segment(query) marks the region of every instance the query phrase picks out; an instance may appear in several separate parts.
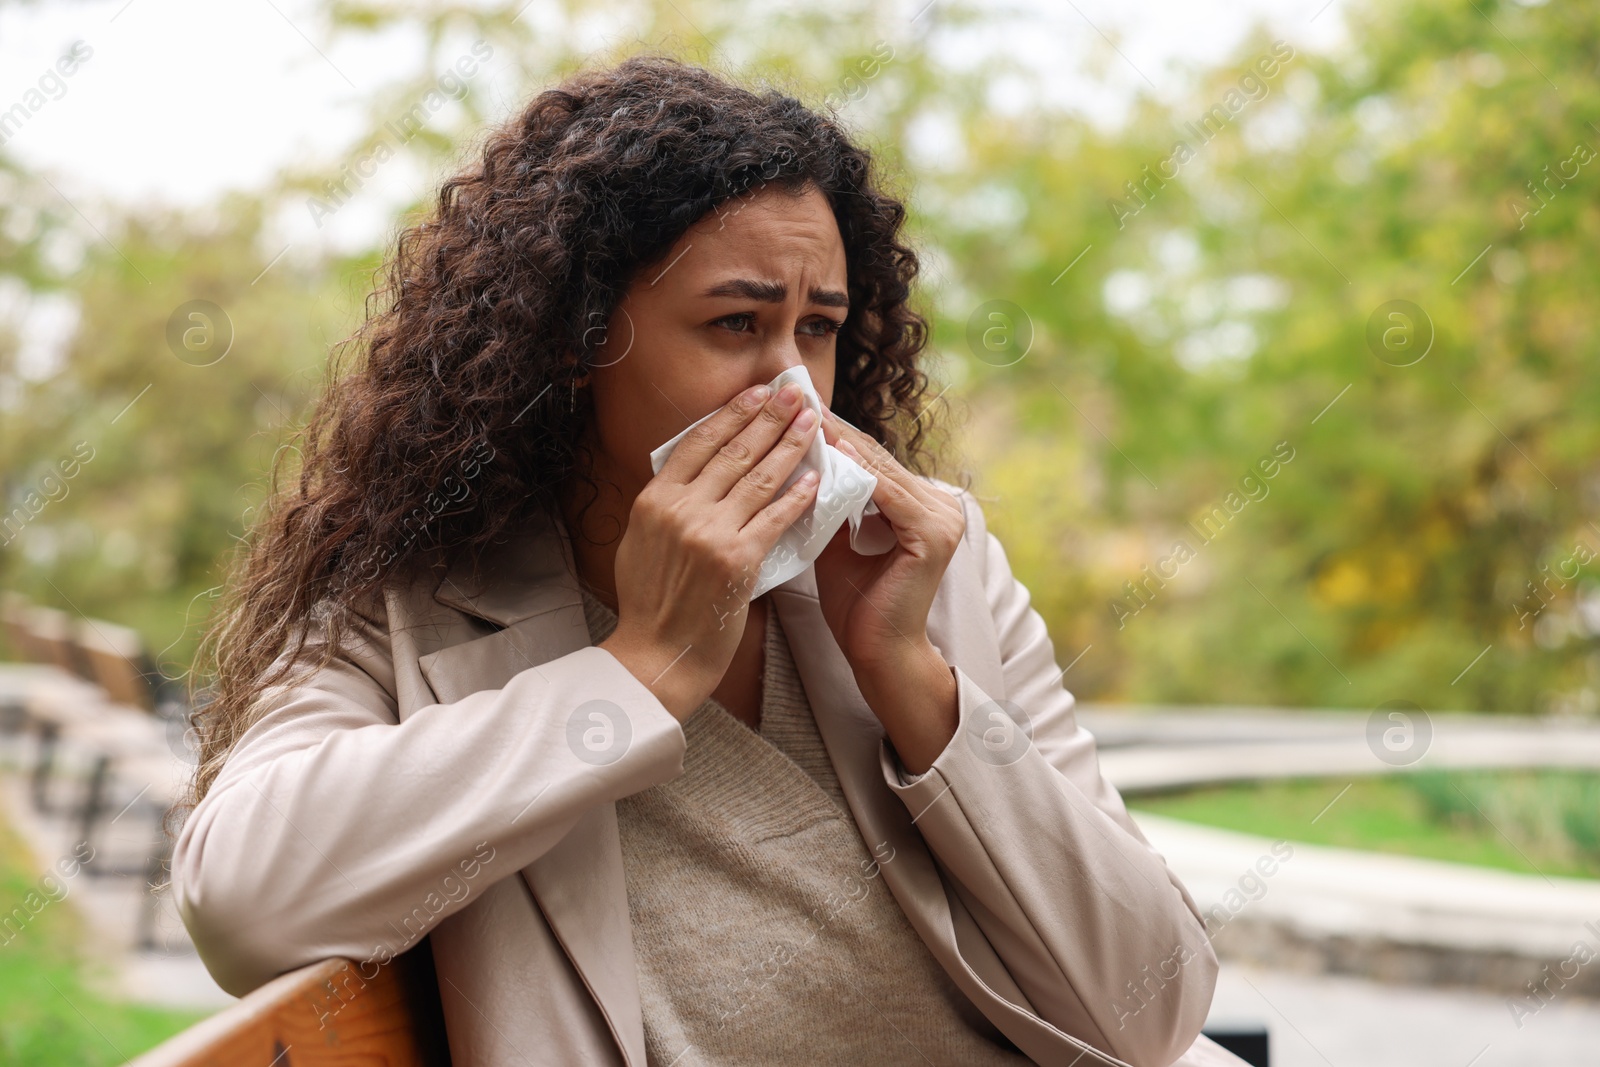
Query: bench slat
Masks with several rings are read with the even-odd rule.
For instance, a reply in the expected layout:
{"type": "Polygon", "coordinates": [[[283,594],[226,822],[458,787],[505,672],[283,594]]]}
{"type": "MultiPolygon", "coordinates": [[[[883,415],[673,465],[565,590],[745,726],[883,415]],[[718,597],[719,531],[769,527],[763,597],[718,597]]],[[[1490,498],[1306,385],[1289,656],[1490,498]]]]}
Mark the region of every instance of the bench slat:
{"type": "Polygon", "coordinates": [[[127,1067],[256,1067],[275,1063],[310,1067],[449,1067],[431,960],[431,945],[422,944],[381,968],[373,979],[363,979],[354,961],[340,958],[325,960],[279,976],[232,1005],[130,1062],[127,1067]]]}

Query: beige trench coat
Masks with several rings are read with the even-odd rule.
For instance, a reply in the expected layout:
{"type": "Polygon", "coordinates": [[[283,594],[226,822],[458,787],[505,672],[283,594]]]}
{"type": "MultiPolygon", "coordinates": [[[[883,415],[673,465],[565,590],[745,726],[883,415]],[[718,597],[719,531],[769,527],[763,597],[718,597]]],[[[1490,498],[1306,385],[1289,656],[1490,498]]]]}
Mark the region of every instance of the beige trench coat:
{"type": "MultiPolygon", "coordinates": [[[[172,860],[176,904],[204,962],[223,989],[240,996],[287,970],[335,955],[360,960],[366,976],[430,933],[451,1050],[457,1067],[524,1063],[646,1066],[642,1018],[614,800],[681,774],[686,739],[679,723],[609,651],[591,645],[565,526],[541,519],[494,548],[475,582],[462,564],[389,587],[334,663],[295,687],[264,691],[265,714],[247,731],[179,835],[172,860]],[[591,745],[596,722],[610,747],[591,745]]],[[[1026,1055],[1040,1064],[1243,1065],[1201,1034],[1219,967],[1194,900],[1143,835],[1098,767],[1094,738],[1078,724],[1049,637],[971,493],[929,478],[962,500],[967,528],[931,607],[926,631],[958,679],[960,730],[926,775],[907,782],[820,611],[811,567],[770,593],[828,752],[863,839],[889,860],[879,870],[909,921],[961,989],[1026,1055]],[[1007,734],[999,699],[1020,708],[1030,733],[1007,734]]]]}

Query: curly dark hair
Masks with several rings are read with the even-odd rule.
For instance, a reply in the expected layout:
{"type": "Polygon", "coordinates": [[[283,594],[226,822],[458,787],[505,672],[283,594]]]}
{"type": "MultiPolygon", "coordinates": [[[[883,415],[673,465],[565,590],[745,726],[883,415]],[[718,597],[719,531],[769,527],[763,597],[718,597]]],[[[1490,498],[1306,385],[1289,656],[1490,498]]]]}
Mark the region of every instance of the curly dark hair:
{"type": "Polygon", "coordinates": [[[659,261],[691,225],[721,204],[774,182],[794,193],[819,188],[832,207],[846,253],[850,312],[837,341],[833,409],[919,473],[932,473],[924,408],[929,378],[917,367],[928,323],[907,304],[919,261],[900,236],[906,208],[881,189],[870,152],[849,140],[838,121],[775,89],[756,94],[704,69],[658,55],[638,55],[610,69],[583,71],[538,94],[522,112],[488,133],[479,159],[442,183],[434,216],[399,233],[359,330],[333,348],[328,385],[292,449],[280,449],[268,499],[233,561],[225,590],[203,638],[196,677],[210,683],[195,701],[200,758],[188,793],[174,813],[199,803],[252,716],[262,689],[284,681],[306,644],[305,622],[325,623],[321,664],[333,657],[347,613],[395,574],[465,552],[476,567],[484,548],[539,509],[557,517],[569,483],[593,486],[581,438],[591,411],[575,384],[586,376],[594,341],[640,270],[659,261]],[[340,370],[350,347],[365,357],[340,370]],[[298,450],[297,471],[284,464],[298,450]]]}

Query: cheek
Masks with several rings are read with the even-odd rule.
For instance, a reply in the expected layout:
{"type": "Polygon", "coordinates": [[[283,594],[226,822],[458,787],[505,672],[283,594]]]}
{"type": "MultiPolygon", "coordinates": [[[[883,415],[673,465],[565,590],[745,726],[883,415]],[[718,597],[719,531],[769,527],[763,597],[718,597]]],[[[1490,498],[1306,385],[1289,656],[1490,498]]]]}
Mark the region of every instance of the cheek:
{"type": "MultiPolygon", "coordinates": [[[[595,447],[612,465],[622,467],[638,480],[653,477],[648,453],[676,432],[669,423],[667,415],[673,408],[651,384],[624,365],[594,370],[590,386],[591,424],[586,431],[595,447]]],[[[680,430],[683,424],[674,414],[671,419],[680,430]]],[[[671,389],[666,383],[660,383],[663,389],[671,389]]]]}
{"type": "Polygon", "coordinates": [[[694,423],[727,403],[743,389],[759,382],[748,378],[742,368],[690,353],[652,365],[637,349],[627,360],[613,367],[596,369],[591,380],[594,425],[589,429],[603,453],[641,483],[654,477],[649,453],[694,423]]]}

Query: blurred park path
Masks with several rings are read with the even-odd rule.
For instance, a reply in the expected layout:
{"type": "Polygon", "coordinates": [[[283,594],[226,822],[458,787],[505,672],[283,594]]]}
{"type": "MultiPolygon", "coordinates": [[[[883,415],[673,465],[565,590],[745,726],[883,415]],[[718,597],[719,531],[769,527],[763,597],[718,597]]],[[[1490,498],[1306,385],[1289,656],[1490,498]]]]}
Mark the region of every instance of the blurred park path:
{"type": "MultiPolygon", "coordinates": [[[[109,999],[176,1008],[217,1009],[236,1000],[217,986],[200,960],[176,912],[169,891],[152,892],[144,869],[155,843],[150,809],[125,800],[96,821],[91,858],[73,878],[63,880],[66,902],[84,918],[88,941],[83,948],[93,964],[84,978],[109,999]]],[[[37,808],[32,777],[38,742],[37,735],[25,729],[0,734],[0,820],[25,843],[34,860],[33,877],[40,877],[83,846],[82,826],[70,800],[84,789],[83,763],[68,737],[59,752],[49,794],[67,802],[43,813],[37,808]]],[[[0,663],[0,702],[48,692],[52,700],[77,700],[83,708],[95,707],[95,689],[51,667],[0,663]]],[[[151,749],[169,752],[168,781],[151,784],[163,790],[186,777],[192,768],[175,750],[170,752],[163,721],[150,716],[145,722],[151,749]]],[[[150,790],[136,790],[135,800],[144,800],[150,790]]]]}
{"type": "Polygon", "coordinates": [[[1517,1029],[1502,997],[1458,990],[1439,990],[1340,976],[1303,974],[1226,961],[1220,973],[1211,1015],[1212,1024],[1237,1020],[1265,1021],[1270,1029],[1272,1067],[1594,1067],[1600,1024],[1600,1003],[1572,999],[1555,1003],[1517,1029]]]}
{"type": "Polygon", "coordinates": [[[1154,707],[1133,709],[1106,705],[1079,705],[1079,720],[1097,738],[1104,774],[1125,794],[1238,780],[1403,773],[1413,769],[1466,769],[1554,767],[1600,769],[1600,720],[1574,716],[1517,717],[1466,713],[1425,713],[1411,704],[1404,712],[1411,720],[1389,749],[1384,736],[1395,724],[1386,715],[1352,710],[1154,707]]]}

